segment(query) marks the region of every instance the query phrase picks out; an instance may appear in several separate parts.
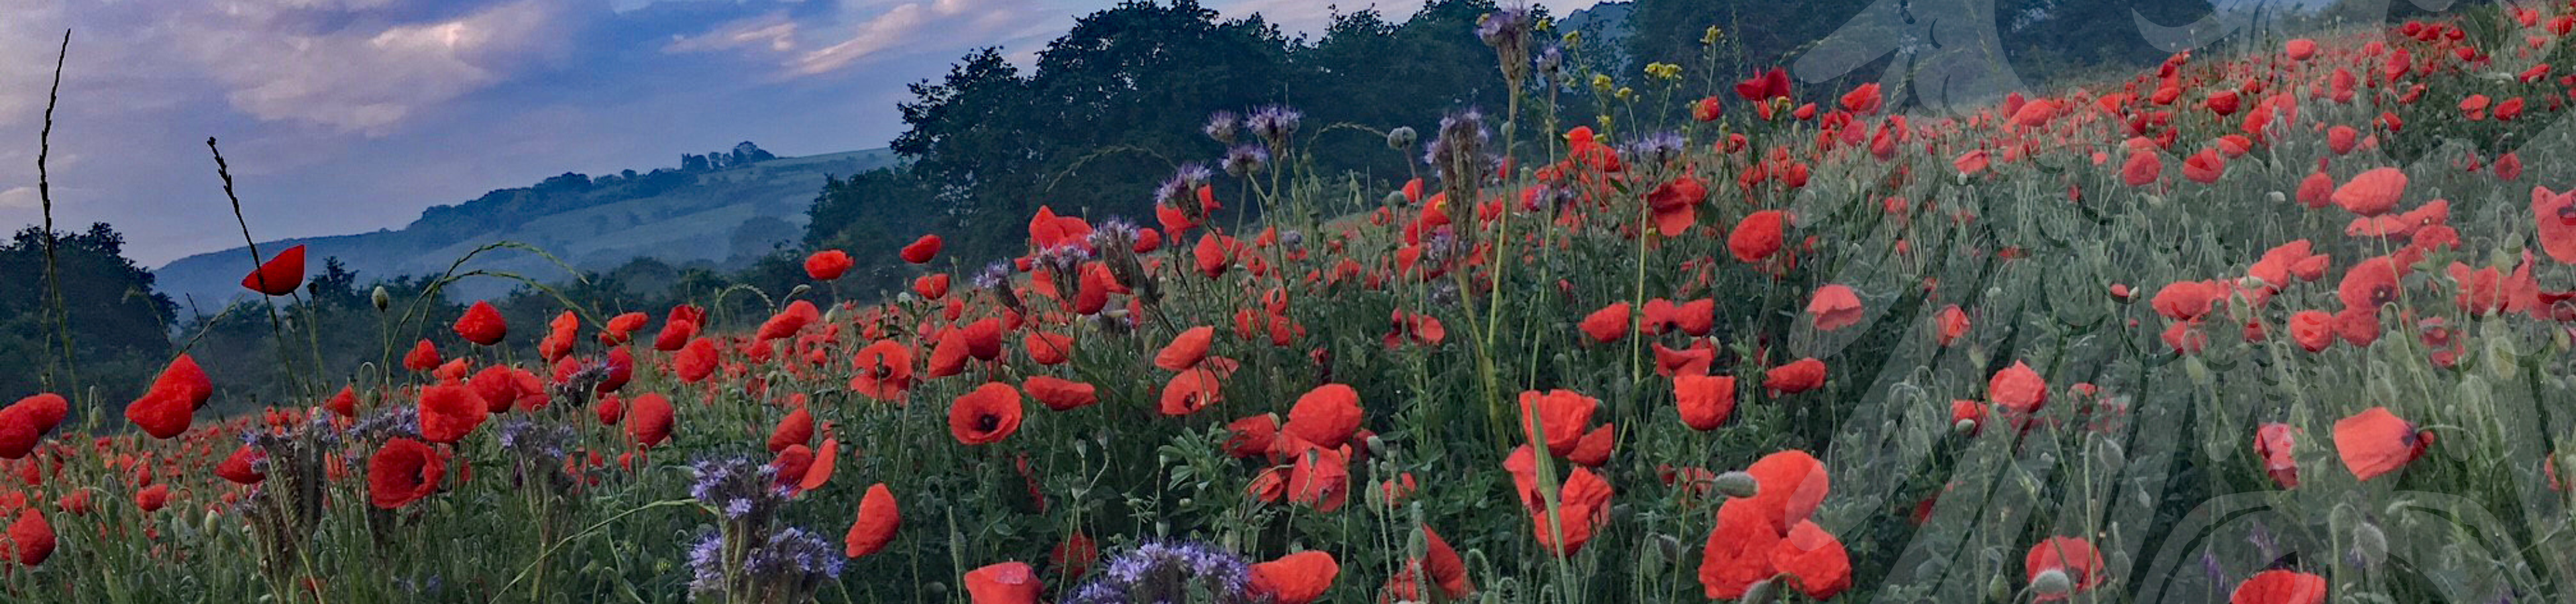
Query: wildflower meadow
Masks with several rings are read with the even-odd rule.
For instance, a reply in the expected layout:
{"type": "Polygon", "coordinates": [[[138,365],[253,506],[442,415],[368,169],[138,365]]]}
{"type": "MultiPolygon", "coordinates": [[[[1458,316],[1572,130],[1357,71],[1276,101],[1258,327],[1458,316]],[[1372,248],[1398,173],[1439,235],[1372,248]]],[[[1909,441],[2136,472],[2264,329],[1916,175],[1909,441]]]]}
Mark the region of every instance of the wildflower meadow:
{"type": "MultiPolygon", "coordinates": [[[[1769,66],[1708,89],[1685,84],[1681,56],[1634,73],[1589,73],[1582,38],[1515,8],[1490,12],[1473,29],[1511,89],[1505,106],[1459,107],[1435,124],[1317,124],[1294,106],[1246,106],[1206,120],[1207,147],[1151,191],[1152,216],[1115,216],[1044,204],[1006,227],[1026,244],[1015,257],[966,257],[924,232],[886,258],[807,249],[804,284],[784,292],[735,287],[677,307],[623,308],[564,300],[544,324],[512,323],[486,302],[452,314],[424,301],[449,282],[507,277],[451,270],[419,296],[375,294],[377,360],[348,376],[318,370],[320,339],[280,329],[274,357],[222,365],[276,370],[299,393],[229,418],[204,409],[219,392],[185,346],[136,399],[105,400],[85,389],[16,393],[0,412],[1,599],[28,602],[963,602],[977,604],[1421,602],[2099,602],[2267,604],[2576,602],[2576,514],[2556,470],[2576,442],[2576,92],[2576,4],[2513,1],[2181,52],[2148,70],[2077,77],[1939,112],[1898,110],[1925,78],[1820,89],[1769,66]],[[1411,169],[1390,189],[1314,169],[1313,140],[1357,129],[1411,169]],[[911,287],[869,296],[834,284],[867,266],[904,272],[911,287]]],[[[304,247],[253,250],[241,280],[283,325],[311,311],[304,247]]],[[[473,254],[546,254],[514,243],[473,254]]]]}

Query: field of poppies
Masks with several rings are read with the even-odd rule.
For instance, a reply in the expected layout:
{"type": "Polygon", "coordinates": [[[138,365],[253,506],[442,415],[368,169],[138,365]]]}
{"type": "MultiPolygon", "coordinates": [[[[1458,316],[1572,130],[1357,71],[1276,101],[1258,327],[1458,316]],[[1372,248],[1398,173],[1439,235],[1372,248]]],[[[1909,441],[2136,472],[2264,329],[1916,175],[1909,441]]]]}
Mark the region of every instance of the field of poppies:
{"type": "MultiPolygon", "coordinates": [[[[37,602],[1684,602],[2223,602],[2247,604],[2576,601],[2569,493],[2554,471],[2576,421],[2576,214],[2576,138],[2565,124],[2576,75],[2576,7],[2549,1],[2176,55],[2150,72],[2000,99],[1970,114],[1902,115],[1900,88],[1805,89],[1775,68],[1721,90],[1686,90],[1671,64],[1622,75],[1569,71],[1580,42],[1514,10],[1489,14],[1477,31],[1516,90],[1511,107],[1457,111],[1436,126],[1379,131],[1420,173],[1392,192],[1309,171],[1303,144],[1321,128],[1285,106],[1211,116],[1204,133],[1227,151],[1173,174],[1150,217],[1082,216],[1054,207],[1027,217],[1027,254],[994,262],[943,255],[937,232],[884,259],[819,249],[805,262],[813,287],[721,294],[759,300],[767,316],[723,316],[721,301],[650,310],[571,305],[547,325],[510,325],[485,303],[456,316],[426,316],[417,301],[379,297],[386,362],[354,376],[295,376],[308,395],[247,418],[199,413],[219,393],[186,353],[132,402],[38,393],[0,409],[2,600],[37,602]],[[873,304],[833,302],[831,282],[857,265],[897,263],[919,277],[873,304]],[[1603,105],[1561,108],[1556,90],[1601,89],[1603,105]],[[496,343],[539,340],[534,359],[496,343]]],[[[286,297],[306,278],[300,247],[264,260],[243,287],[286,297]]]]}

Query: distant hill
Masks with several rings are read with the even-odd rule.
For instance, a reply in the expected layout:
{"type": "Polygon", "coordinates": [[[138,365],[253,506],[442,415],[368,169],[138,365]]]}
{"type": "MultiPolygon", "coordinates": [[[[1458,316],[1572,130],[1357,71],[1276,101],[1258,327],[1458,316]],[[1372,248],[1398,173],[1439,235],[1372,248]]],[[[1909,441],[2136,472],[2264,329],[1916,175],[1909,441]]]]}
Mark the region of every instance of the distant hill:
{"type": "MultiPolygon", "coordinates": [[[[898,157],[887,148],[777,159],[751,146],[756,155],[733,166],[707,162],[707,156],[686,156],[682,168],[592,176],[568,173],[528,187],[495,190],[468,203],[430,207],[415,221],[399,230],[261,242],[263,252],[306,244],[313,271],[328,257],[336,257],[357,273],[361,283],[405,275],[435,275],[478,246],[504,240],[533,244],[584,271],[608,270],[640,257],[651,257],[675,265],[735,266],[802,237],[807,210],[829,174],[844,176],[894,165],[898,157]]],[[[184,316],[190,305],[209,313],[246,294],[238,284],[250,261],[239,247],[181,258],[155,270],[160,290],[179,303],[184,316]]],[[[520,251],[491,252],[465,268],[518,274],[549,283],[570,276],[548,261],[520,251]]],[[[474,279],[459,283],[449,296],[456,299],[486,298],[506,293],[514,284],[499,279],[474,279]]]]}

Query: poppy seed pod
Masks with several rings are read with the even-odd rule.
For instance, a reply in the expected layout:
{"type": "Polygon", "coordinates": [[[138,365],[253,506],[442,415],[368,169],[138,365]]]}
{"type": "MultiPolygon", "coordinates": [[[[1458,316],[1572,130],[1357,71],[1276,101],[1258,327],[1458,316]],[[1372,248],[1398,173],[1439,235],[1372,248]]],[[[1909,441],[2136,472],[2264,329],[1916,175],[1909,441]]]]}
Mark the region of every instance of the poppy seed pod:
{"type": "Polygon", "coordinates": [[[1715,489],[1723,495],[1734,498],[1750,498],[1758,495],[1760,488],[1758,481],[1749,473],[1742,471],[1732,471],[1719,475],[1714,481],[1715,489]]]}

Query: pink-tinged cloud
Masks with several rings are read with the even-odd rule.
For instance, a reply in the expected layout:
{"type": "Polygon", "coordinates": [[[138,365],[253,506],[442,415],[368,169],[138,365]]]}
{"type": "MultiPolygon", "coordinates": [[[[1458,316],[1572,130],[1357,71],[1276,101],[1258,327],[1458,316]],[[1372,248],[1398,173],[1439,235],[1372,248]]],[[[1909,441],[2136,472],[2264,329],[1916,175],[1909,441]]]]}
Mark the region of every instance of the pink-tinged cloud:
{"type": "Polygon", "coordinates": [[[1036,35],[1051,35],[1071,21],[1071,16],[1029,0],[932,0],[902,4],[853,25],[832,44],[795,55],[787,65],[790,74],[802,76],[834,72],[881,53],[934,43],[938,46],[963,48],[1036,35]],[[970,44],[954,44],[966,40],[978,41],[970,44]]]}

